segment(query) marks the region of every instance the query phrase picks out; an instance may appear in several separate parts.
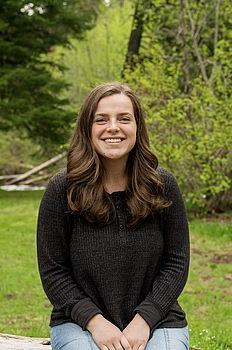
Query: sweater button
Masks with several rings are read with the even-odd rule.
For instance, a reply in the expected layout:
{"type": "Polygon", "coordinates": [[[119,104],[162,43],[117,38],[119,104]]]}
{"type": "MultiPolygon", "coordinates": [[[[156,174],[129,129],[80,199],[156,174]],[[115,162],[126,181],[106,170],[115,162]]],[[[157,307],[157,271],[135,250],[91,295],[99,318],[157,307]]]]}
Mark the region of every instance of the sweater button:
{"type": "Polygon", "coordinates": [[[119,226],[120,231],[121,229],[122,231],[124,227],[121,223],[119,226]]]}

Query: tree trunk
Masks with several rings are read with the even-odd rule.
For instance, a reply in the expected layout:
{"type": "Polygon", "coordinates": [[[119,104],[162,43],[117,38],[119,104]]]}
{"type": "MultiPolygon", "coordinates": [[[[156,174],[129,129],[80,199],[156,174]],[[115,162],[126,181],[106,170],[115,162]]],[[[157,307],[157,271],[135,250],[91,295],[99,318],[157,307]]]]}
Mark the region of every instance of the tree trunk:
{"type": "Polygon", "coordinates": [[[133,17],[133,21],[132,28],[128,44],[128,47],[126,56],[123,68],[122,75],[123,77],[125,69],[133,69],[135,56],[138,56],[141,43],[142,35],[143,33],[144,23],[146,12],[150,5],[150,0],[137,0],[133,17]]]}

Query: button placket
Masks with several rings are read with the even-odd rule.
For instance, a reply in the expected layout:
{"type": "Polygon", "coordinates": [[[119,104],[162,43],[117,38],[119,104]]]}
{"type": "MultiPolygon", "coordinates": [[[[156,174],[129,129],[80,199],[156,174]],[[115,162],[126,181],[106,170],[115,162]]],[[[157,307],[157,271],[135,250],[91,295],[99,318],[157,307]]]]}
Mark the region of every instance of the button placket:
{"type": "Polygon", "coordinates": [[[122,205],[121,201],[117,201],[115,205],[117,214],[118,222],[119,233],[123,234],[124,230],[125,232],[126,225],[126,221],[123,210],[124,210],[123,207],[123,203],[122,205]]]}

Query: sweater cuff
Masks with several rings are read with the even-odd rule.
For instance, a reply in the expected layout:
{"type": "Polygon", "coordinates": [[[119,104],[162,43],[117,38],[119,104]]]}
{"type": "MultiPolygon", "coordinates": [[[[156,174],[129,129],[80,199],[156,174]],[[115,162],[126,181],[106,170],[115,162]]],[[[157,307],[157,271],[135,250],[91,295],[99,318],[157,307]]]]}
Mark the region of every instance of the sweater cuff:
{"type": "Polygon", "coordinates": [[[144,318],[144,319],[148,324],[151,330],[155,327],[160,320],[161,320],[162,316],[158,309],[156,308],[154,304],[146,300],[145,300],[141,303],[134,309],[133,314],[134,315],[137,313],[144,318]]]}
{"type": "Polygon", "coordinates": [[[75,304],[71,311],[71,317],[77,324],[81,326],[83,330],[86,330],[86,326],[90,319],[97,314],[103,314],[101,310],[92,302],[90,298],[85,298],[81,300],[76,304],[75,304]]]}

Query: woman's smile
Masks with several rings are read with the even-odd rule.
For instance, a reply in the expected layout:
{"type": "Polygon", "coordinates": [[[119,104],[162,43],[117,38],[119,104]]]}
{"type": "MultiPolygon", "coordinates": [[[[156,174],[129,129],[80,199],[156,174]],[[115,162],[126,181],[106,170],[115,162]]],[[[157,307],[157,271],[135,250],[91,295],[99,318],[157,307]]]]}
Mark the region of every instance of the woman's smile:
{"type": "Polygon", "coordinates": [[[110,144],[117,144],[121,143],[124,139],[120,138],[108,138],[104,140],[103,141],[110,144]]]}

